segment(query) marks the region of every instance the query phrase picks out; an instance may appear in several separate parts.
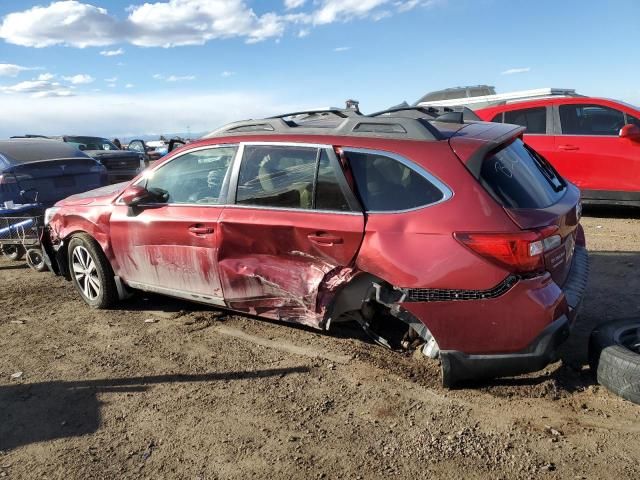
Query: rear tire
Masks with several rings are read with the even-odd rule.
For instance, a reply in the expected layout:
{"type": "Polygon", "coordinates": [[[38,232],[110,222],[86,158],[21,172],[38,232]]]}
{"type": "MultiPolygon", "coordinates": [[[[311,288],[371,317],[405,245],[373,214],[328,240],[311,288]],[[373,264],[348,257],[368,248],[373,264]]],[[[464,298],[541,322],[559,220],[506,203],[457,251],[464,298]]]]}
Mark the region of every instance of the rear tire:
{"type": "Polygon", "coordinates": [[[37,272],[44,272],[48,270],[42,251],[36,248],[27,250],[26,255],[26,262],[30,268],[37,272]]]}
{"type": "Polygon", "coordinates": [[[68,267],[73,283],[83,300],[91,307],[95,309],[106,309],[114,305],[118,299],[118,294],[113,271],[99,244],[87,234],[78,234],[73,237],[69,243],[68,252],[68,267]]]}
{"type": "Polygon", "coordinates": [[[596,376],[598,382],[614,393],[632,402],[640,404],[640,318],[620,320],[604,324],[596,328],[591,335],[589,350],[589,365],[596,376]]]}
{"type": "Polygon", "coordinates": [[[25,248],[21,245],[6,245],[2,247],[2,253],[10,260],[14,261],[18,261],[22,259],[26,253],[25,248]]]}

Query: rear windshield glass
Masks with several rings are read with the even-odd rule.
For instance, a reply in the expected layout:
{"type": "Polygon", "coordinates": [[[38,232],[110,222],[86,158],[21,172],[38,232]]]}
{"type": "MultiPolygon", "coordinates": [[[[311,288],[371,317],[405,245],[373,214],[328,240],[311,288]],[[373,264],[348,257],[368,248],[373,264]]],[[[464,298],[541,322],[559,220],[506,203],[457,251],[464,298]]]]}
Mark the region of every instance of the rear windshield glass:
{"type": "Polygon", "coordinates": [[[74,145],[82,150],[91,150],[95,151],[100,150],[118,150],[118,148],[110,141],[108,139],[97,137],[68,136],[65,141],[74,145]]]}
{"type": "Polygon", "coordinates": [[[549,163],[533,151],[526,147],[522,141],[518,139],[485,159],[483,163],[480,176],[483,186],[504,206],[508,208],[545,208],[557,202],[564,194],[566,183],[558,174],[549,163]]]}

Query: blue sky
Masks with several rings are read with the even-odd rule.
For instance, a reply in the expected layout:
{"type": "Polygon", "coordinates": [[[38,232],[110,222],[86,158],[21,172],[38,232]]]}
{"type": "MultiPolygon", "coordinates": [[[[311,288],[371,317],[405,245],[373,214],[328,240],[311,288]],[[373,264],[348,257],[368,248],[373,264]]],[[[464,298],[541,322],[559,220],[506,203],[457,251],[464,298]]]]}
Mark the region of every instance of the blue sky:
{"type": "Polygon", "coordinates": [[[5,119],[0,124],[0,137],[22,133],[78,133],[110,136],[210,130],[230,120],[261,116],[304,107],[341,106],[346,98],[357,98],[366,113],[406,101],[412,102],[428,91],[459,85],[490,84],[500,92],[549,86],[573,88],[584,94],[613,97],[640,105],[640,67],[636,50],[640,0],[585,1],[441,0],[149,0],[82,0],[74,1],[4,0],[0,4],[0,95],[5,119]]]}

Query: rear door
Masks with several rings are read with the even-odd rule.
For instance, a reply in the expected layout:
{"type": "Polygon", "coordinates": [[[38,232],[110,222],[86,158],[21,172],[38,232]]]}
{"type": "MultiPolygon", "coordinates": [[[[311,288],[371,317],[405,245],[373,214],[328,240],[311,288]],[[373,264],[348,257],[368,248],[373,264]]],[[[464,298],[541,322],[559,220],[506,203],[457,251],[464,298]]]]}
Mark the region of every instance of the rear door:
{"type": "Polygon", "coordinates": [[[168,203],[147,205],[133,212],[126,205],[116,202],[110,221],[112,247],[117,265],[117,274],[133,287],[212,304],[223,304],[221,287],[217,266],[219,239],[218,221],[226,200],[232,162],[238,146],[199,147],[176,157],[152,171],[140,181],[149,189],[154,188],[168,192],[168,203]]]}
{"type": "Polygon", "coordinates": [[[332,147],[324,145],[267,143],[247,143],[241,145],[241,162],[237,163],[233,176],[231,205],[224,209],[219,220],[220,248],[218,265],[226,303],[233,309],[277,319],[282,319],[322,328],[324,292],[331,288],[331,277],[348,275],[363,238],[364,216],[344,177],[332,147]]]}
{"type": "Polygon", "coordinates": [[[606,106],[587,103],[561,103],[555,107],[555,114],[560,126],[560,132],[554,137],[555,151],[553,155],[553,163],[562,175],[577,185],[583,192],[585,198],[603,199],[620,197],[625,192],[640,190],[640,148],[629,140],[619,137],[619,131],[625,124],[625,115],[622,111],[606,106]]]}

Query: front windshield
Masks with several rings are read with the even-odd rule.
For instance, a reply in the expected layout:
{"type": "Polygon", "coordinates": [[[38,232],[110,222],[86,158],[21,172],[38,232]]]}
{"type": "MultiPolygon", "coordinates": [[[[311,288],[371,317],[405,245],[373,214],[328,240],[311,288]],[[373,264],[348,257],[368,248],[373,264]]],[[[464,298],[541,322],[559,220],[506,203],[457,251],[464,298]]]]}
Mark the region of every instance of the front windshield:
{"type": "Polygon", "coordinates": [[[65,137],[67,143],[70,143],[76,146],[82,150],[119,150],[112,142],[107,139],[98,137],[91,137],[77,136],[75,137],[65,137]]]}

